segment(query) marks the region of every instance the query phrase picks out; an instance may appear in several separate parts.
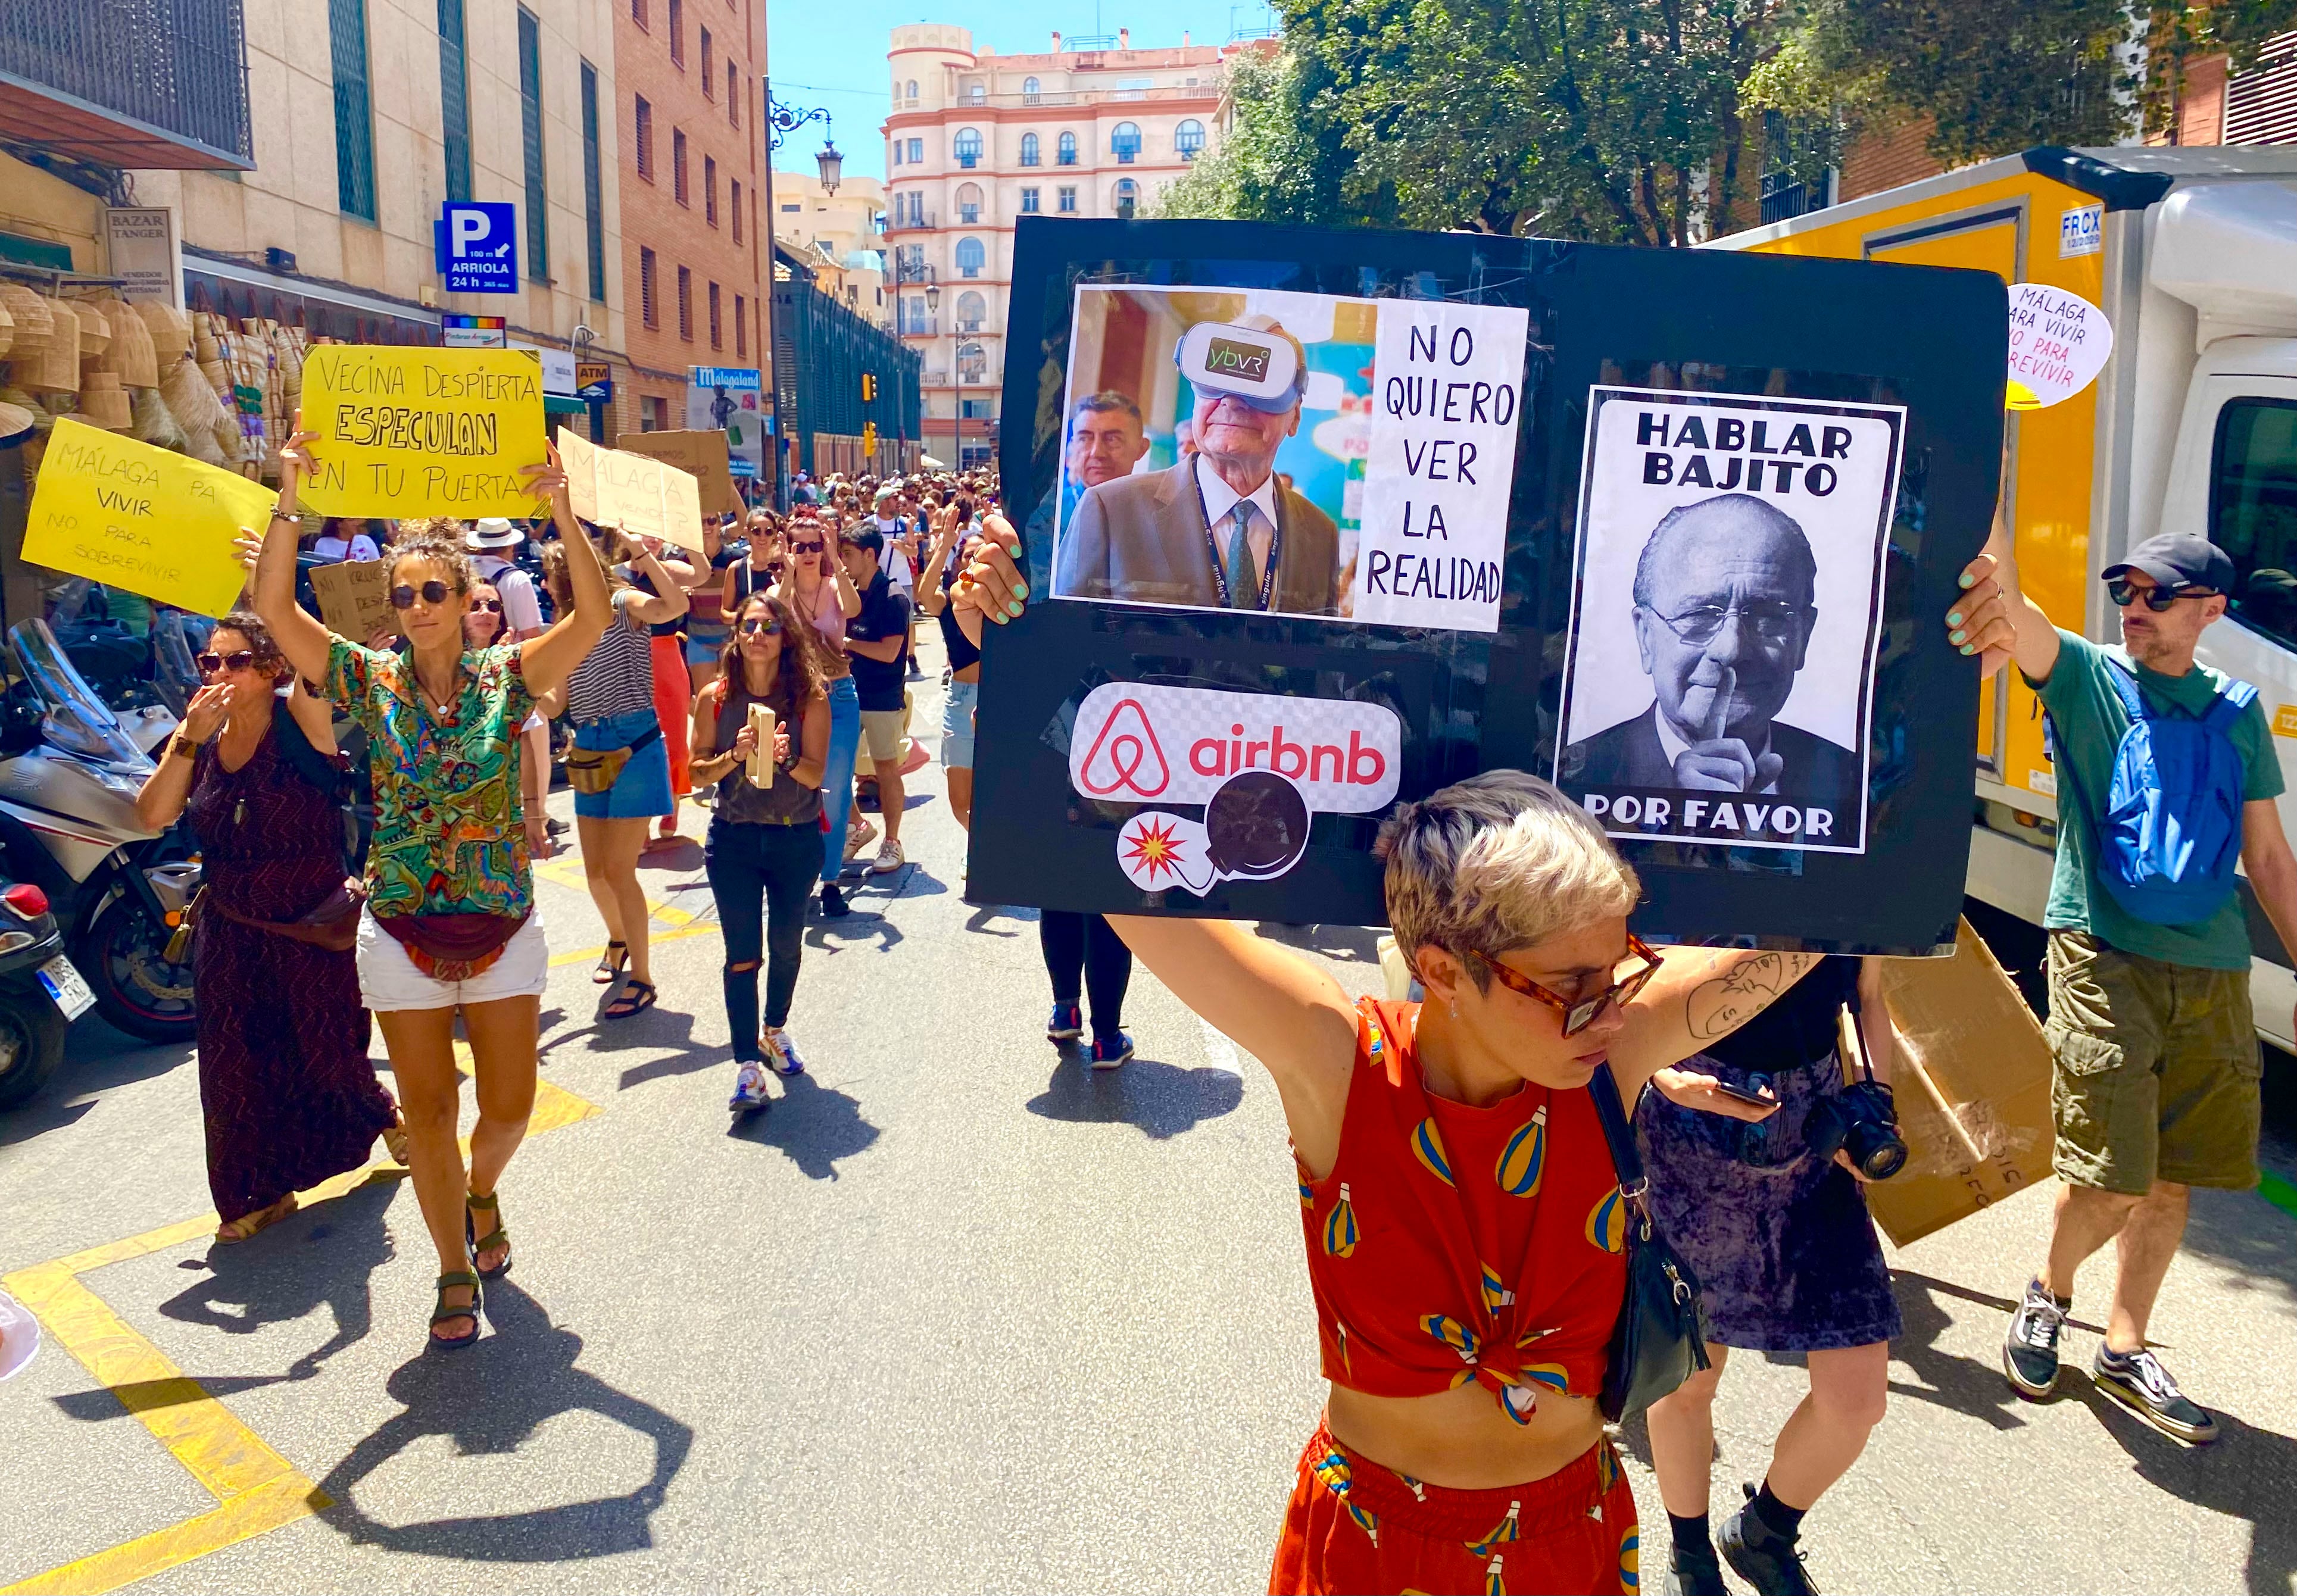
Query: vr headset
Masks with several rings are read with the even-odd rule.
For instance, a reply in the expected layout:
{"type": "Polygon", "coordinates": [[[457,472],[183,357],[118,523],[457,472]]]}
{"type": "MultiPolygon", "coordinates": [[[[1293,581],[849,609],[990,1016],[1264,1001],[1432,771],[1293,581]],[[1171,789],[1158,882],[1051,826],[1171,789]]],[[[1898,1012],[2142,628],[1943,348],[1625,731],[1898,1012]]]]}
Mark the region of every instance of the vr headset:
{"type": "Polygon", "coordinates": [[[1199,323],[1188,329],[1174,350],[1175,366],[1195,389],[1237,399],[1255,409],[1273,415],[1288,411],[1301,400],[1305,375],[1297,350],[1288,338],[1277,333],[1226,323],[1199,323]]]}

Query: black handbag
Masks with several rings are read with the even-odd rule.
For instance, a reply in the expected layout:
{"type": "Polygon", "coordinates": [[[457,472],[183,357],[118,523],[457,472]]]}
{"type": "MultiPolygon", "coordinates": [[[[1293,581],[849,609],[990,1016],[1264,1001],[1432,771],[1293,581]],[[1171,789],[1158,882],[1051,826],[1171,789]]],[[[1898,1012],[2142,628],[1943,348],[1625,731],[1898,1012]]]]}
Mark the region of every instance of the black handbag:
{"type": "Polygon", "coordinates": [[[1700,1287],[1694,1272],[1656,1230],[1646,1203],[1648,1178],[1611,1071],[1608,1065],[1598,1067],[1587,1086],[1611,1154],[1626,1210],[1627,1289],[1610,1343],[1600,1403],[1604,1417],[1615,1424],[1677,1390],[1694,1372],[1709,1369],[1700,1287]]]}

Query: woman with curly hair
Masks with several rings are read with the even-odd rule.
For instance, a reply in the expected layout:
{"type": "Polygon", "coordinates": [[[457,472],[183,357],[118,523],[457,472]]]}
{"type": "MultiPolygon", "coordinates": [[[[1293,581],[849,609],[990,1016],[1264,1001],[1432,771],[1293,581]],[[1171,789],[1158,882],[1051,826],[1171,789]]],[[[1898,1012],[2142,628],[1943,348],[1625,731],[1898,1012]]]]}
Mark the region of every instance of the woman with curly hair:
{"type": "Polygon", "coordinates": [[[694,705],[692,744],[697,780],[715,783],[718,791],[704,856],[725,942],[724,995],[738,1076],[729,1107],[738,1115],[766,1106],[765,1068],[787,1078],[803,1073],[803,1062],[786,1030],[800,966],[807,899],[821,865],[822,786],[828,760],[832,712],[821,674],[821,646],[784,596],[757,590],[740,602],[720,674],[694,705]],[[771,746],[760,751],[752,705],[772,712],[771,746]],[[762,954],[768,958],[766,1006],[761,1032],[757,978],[762,954]],[[767,755],[755,762],[764,780],[753,779],[753,754],[767,755]]]}
{"type": "Polygon", "coordinates": [[[509,1268],[511,1249],[496,1186],[523,1137],[535,1091],[539,996],[547,983],[548,951],[536,909],[519,784],[518,730],[539,694],[557,690],[608,624],[607,579],[573,517],[566,479],[555,454],[522,472],[537,498],[547,497],[570,558],[569,599],[553,627],[532,639],[472,651],[463,624],[475,582],[458,522],[402,522],[389,557],[389,595],[410,650],[373,651],[332,633],[295,603],[294,546],[300,481],[314,469],[313,435],[300,420],[282,452],[279,502],[256,563],[255,605],[292,668],[347,709],[368,733],[376,815],[357,947],[359,989],[383,1030],[407,1117],[412,1180],[441,1266],[430,1336],[441,1347],[469,1346],[480,1337],[481,1281],[509,1268]],[[453,1042],[458,1009],[473,1056],[479,1111],[467,1172],[457,1140],[460,1087],[453,1042]]]}
{"type": "Polygon", "coordinates": [[[218,1241],[242,1241],[296,1210],[296,1192],[364,1164],[379,1131],[395,1160],[405,1163],[408,1144],[397,1108],[368,1059],[369,1024],[347,934],[356,926],[357,905],[345,893],[345,831],[330,712],[293,683],[283,708],[276,690],[288,665],[259,617],[237,610],[219,621],[197,661],[205,682],[136,801],[139,823],[157,832],[188,810],[201,844],[204,880],[193,949],[199,1073],[211,1192],[220,1218],[218,1241]]]}

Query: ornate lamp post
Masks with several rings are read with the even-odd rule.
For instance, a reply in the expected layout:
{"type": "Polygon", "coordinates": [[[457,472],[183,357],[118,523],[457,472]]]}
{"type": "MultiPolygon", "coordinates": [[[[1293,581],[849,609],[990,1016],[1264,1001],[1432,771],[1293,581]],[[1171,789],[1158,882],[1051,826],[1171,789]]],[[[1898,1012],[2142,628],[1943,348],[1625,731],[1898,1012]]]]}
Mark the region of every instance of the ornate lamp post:
{"type": "Polygon", "coordinates": [[[816,154],[819,178],[826,193],[834,195],[841,180],[843,157],[830,136],[831,115],[823,108],[800,110],[778,103],[770,94],[770,80],[762,79],[768,158],[765,163],[764,206],[766,344],[764,368],[773,373],[772,415],[774,428],[772,498],[776,510],[786,510],[788,503],[786,460],[783,450],[796,404],[784,405],[778,358],[775,230],[776,210],[773,191],[773,154],[789,136],[814,120],[823,124],[826,144],[816,154]]]}

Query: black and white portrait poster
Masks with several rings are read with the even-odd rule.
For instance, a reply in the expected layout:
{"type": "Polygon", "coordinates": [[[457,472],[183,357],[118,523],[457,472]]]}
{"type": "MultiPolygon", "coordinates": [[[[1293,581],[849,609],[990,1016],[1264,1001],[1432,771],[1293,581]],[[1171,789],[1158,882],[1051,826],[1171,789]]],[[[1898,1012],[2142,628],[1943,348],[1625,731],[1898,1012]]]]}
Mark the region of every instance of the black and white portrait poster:
{"type": "Polygon", "coordinates": [[[1598,385],[1590,396],[1555,779],[1616,837],[1857,854],[1867,849],[1867,767],[1886,560],[1906,420],[1904,407],[1598,385]]]}

